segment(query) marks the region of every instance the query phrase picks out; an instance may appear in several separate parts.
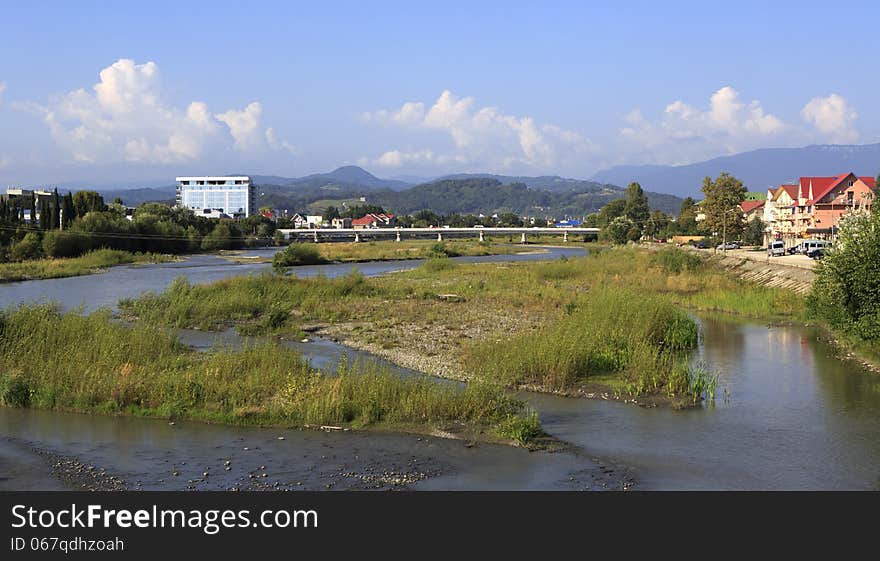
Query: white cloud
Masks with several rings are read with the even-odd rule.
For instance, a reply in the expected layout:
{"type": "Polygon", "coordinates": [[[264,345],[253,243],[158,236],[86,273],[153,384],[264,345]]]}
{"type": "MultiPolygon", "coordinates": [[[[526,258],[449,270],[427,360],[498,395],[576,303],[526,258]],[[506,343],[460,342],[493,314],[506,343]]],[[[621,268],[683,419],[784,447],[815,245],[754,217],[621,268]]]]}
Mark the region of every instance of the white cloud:
{"type": "Polygon", "coordinates": [[[7,88],[7,84],[5,82],[1,81],[0,82],[0,103],[2,103],[3,97],[3,95],[7,88]]]}
{"type": "Polygon", "coordinates": [[[533,118],[508,115],[493,107],[478,108],[473,97],[459,98],[446,89],[429,109],[421,102],[406,102],[398,110],[381,110],[363,114],[362,121],[398,127],[408,131],[435,131],[447,134],[453,145],[452,152],[438,153],[428,147],[408,151],[397,149],[387,151],[371,162],[377,165],[388,167],[435,165],[455,163],[496,170],[523,167],[549,168],[581,158],[595,150],[594,144],[579,134],[550,124],[539,124],[533,118]]]}
{"type": "Polygon", "coordinates": [[[273,128],[269,127],[265,132],[266,141],[271,148],[275,150],[283,150],[288,152],[291,154],[296,154],[298,150],[296,146],[288,142],[278,138],[273,128]]]}
{"type": "Polygon", "coordinates": [[[829,140],[835,143],[852,143],[858,141],[859,133],[855,128],[855,122],[858,115],[850,106],[846,99],[835,93],[833,93],[826,97],[815,97],[806,104],[801,111],[802,119],[813,126],[829,140]]]}
{"type": "Polygon", "coordinates": [[[667,105],[660,120],[653,122],[646,119],[638,108],[632,111],[626,116],[627,126],[620,130],[622,142],[630,148],[624,152],[639,151],[649,160],[667,163],[683,163],[709,157],[746,150],[764,145],[768,140],[779,137],[791,128],[775,115],[766,113],[758,101],[742,102],[737,91],[728,85],[713,93],[705,110],[677,100],[667,105]]]}
{"type": "Polygon", "coordinates": [[[218,120],[226,124],[234,140],[235,147],[242,151],[255,151],[262,147],[265,141],[265,134],[260,127],[260,121],[262,113],[262,105],[258,102],[252,102],[244,110],[229,110],[215,116],[218,120]]]}
{"type": "MultiPolygon", "coordinates": [[[[91,90],[79,89],[53,99],[46,105],[30,103],[19,105],[37,111],[47,124],[55,141],[76,161],[101,163],[120,162],[168,163],[198,160],[210,149],[228,147],[231,143],[237,150],[253,152],[271,147],[261,123],[262,106],[255,101],[241,111],[232,109],[220,114],[213,114],[205,102],[193,101],[183,108],[167,104],[162,97],[161,79],[158,67],[152,60],[140,65],[129,59],[120,59],[99,73],[99,81],[91,90]]],[[[276,140],[276,146],[282,147],[284,143],[276,140]]]]}

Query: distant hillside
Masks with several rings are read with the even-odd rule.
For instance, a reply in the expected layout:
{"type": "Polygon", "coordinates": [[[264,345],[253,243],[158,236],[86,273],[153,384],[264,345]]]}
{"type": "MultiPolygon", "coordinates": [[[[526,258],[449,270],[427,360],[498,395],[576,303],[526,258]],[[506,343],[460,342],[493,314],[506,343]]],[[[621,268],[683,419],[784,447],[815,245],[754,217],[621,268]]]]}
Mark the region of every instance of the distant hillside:
{"type": "Polygon", "coordinates": [[[269,176],[251,175],[252,182],[256,185],[286,186],[303,189],[329,187],[340,189],[355,188],[361,191],[383,189],[402,190],[410,187],[414,184],[397,180],[381,179],[357,166],[344,166],[327,173],[314,174],[298,178],[287,178],[275,176],[269,176]]]}
{"type": "Polygon", "coordinates": [[[174,185],[168,187],[146,188],[124,189],[98,189],[99,193],[103,196],[104,200],[109,203],[118,197],[128,206],[137,206],[146,202],[154,202],[173,203],[176,195],[174,185]]]}
{"type": "MultiPolygon", "coordinates": [[[[597,211],[610,201],[624,197],[624,190],[618,186],[593,184],[584,190],[551,191],[543,189],[534,189],[522,182],[504,183],[493,177],[471,177],[467,179],[443,179],[398,192],[385,191],[373,193],[367,197],[368,202],[382,206],[395,213],[406,214],[425,209],[441,214],[461,213],[484,214],[511,212],[522,215],[560,217],[567,216],[581,216],[597,211]]],[[[677,215],[682,199],[664,194],[648,193],[649,203],[653,208],[677,215]]]]}
{"type": "Polygon", "coordinates": [[[521,183],[531,188],[556,192],[568,191],[591,192],[603,192],[609,184],[595,181],[567,178],[556,176],[539,176],[535,177],[521,176],[508,176],[489,174],[454,174],[438,178],[437,181],[445,179],[460,179],[483,178],[495,179],[504,184],[521,183]]]}
{"type": "MultiPolygon", "coordinates": [[[[289,210],[289,212],[320,211],[331,205],[357,204],[363,196],[367,203],[380,205],[395,213],[409,213],[425,209],[441,214],[463,213],[484,214],[511,212],[523,215],[559,217],[584,215],[598,210],[609,201],[624,197],[624,190],[619,186],[592,181],[562,178],[557,176],[521,177],[480,174],[457,175],[414,186],[402,181],[381,179],[356,166],[345,166],[328,173],[311,175],[299,178],[250,175],[256,189],[257,205],[289,210]]],[[[175,194],[174,186],[128,190],[114,189],[100,191],[108,201],[118,196],[129,206],[152,201],[173,202],[175,194]]],[[[668,194],[648,192],[650,207],[672,214],[677,214],[682,199],[668,194]]]]}
{"type": "Polygon", "coordinates": [[[623,185],[637,180],[644,189],[669,193],[681,196],[701,196],[700,189],[704,176],[715,177],[723,171],[729,172],[744,182],[750,191],[765,191],[768,187],[794,181],[800,176],[829,176],[851,171],[859,175],[876,175],[880,170],[880,143],[865,145],[814,145],[801,148],[784,148],[762,149],[681,166],[646,165],[642,166],[618,166],[599,172],[593,176],[593,180],[623,185]]]}

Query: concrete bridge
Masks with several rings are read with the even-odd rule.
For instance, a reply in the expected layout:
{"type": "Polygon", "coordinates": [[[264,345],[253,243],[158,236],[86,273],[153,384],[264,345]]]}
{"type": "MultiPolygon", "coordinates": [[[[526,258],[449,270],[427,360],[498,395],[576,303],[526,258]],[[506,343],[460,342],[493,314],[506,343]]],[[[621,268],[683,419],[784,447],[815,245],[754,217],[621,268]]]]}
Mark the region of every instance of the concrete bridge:
{"type": "Polygon", "coordinates": [[[350,241],[359,242],[365,239],[393,239],[400,242],[403,237],[414,239],[435,239],[439,241],[449,238],[466,238],[477,237],[483,242],[486,236],[506,236],[519,235],[521,243],[527,243],[527,235],[554,235],[561,236],[563,242],[567,242],[569,235],[579,235],[598,236],[600,228],[573,227],[569,228],[543,227],[494,227],[472,228],[408,228],[396,227],[394,228],[334,229],[330,228],[304,229],[278,229],[283,235],[285,240],[300,241],[350,241]]]}

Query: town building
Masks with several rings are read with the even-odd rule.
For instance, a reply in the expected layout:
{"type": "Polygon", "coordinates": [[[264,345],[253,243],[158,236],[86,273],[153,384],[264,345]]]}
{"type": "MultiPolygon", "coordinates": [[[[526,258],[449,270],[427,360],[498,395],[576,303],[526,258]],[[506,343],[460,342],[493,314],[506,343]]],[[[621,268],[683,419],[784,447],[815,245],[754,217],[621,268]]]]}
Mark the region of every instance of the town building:
{"type": "Polygon", "coordinates": [[[291,219],[295,229],[311,229],[324,227],[323,221],[323,217],[319,215],[306,215],[295,213],[291,219]]]}
{"type": "Polygon", "coordinates": [[[176,203],[179,206],[191,209],[198,215],[207,215],[212,217],[222,215],[238,218],[248,217],[257,212],[254,189],[248,176],[188,176],[186,177],[177,177],[176,203]]]}
{"type": "Polygon", "coordinates": [[[331,227],[335,229],[352,229],[352,218],[339,218],[335,218],[331,219],[331,227]]]}
{"type": "Polygon", "coordinates": [[[379,214],[370,213],[360,218],[352,220],[352,228],[357,229],[364,229],[389,227],[393,225],[394,218],[394,214],[378,213],[379,214]]]}
{"type": "Polygon", "coordinates": [[[860,177],[851,172],[834,176],[824,177],[805,176],[799,178],[798,184],[784,184],[775,189],[768,190],[768,202],[765,206],[763,218],[766,224],[765,240],[777,239],[786,241],[793,245],[798,240],[808,238],[833,238],[841,217],[847,213],[870,211],[874,197],[875,178],[866,176],[860,177]]]}

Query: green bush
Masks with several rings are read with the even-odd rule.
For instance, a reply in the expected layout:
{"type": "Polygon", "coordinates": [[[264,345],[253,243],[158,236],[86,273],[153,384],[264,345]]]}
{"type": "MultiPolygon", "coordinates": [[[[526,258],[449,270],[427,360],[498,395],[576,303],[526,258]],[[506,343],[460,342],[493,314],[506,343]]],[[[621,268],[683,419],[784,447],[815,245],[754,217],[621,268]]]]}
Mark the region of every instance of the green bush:
{"type": "Polygon", "coordinates": [[[81,236],[65,231],[55,230],[44,233],[42,244],[43,250],[46,256],[55,258],[70,257],[74,257],[80,255],[83,251],[83,245],[81,242],[81,236]]]}
{"type": "Polygon", "coordinates": [[[282,270],[286,267],[295,266],[320,264],[328,262],[321,255],[318,249],[314,244],[308,243],[294,243],[283,250],[276,253],[273,259],[273,267],[277,270],[282,270]]]}
{"type": "Polygon", "coordinates": [[[10,252],[10,259],[14,261],[24,261],[41,257],[42,251],[42,247],[40,234],[36,232],[29,232],[20,240],[11,247],[10,252]]]}
{"type": "Polygon", "coordinates": [[[834,328],[868,341],[880,341],[880,320],[877,315],[880,308],[880,211],[872,214],[850,214],[841,219],[839,234],[833,250],[827,253],[816,272],[816,277],[808,302],[808,312],[814,317],[825,321],[834,328]]]}

